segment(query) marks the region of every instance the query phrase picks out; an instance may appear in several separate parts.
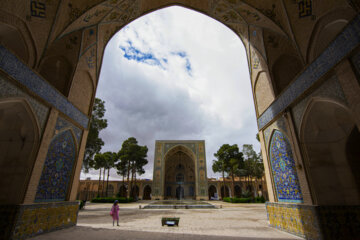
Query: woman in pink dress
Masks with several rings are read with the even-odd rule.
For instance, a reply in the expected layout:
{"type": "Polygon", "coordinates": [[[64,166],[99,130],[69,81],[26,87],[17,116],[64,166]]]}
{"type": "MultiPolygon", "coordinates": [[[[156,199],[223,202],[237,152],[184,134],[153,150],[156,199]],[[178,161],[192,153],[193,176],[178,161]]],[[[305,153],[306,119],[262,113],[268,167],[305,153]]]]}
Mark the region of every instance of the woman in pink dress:
{"type": "Polygon", "coordinates": [[[118,200],[115,200],[115,201],[111,209],[110,214],[112,216],[113,220],[113,227],[114,225],[115,219],[117,222],[117,226],[119,226],[119,211],[118,200]]]}

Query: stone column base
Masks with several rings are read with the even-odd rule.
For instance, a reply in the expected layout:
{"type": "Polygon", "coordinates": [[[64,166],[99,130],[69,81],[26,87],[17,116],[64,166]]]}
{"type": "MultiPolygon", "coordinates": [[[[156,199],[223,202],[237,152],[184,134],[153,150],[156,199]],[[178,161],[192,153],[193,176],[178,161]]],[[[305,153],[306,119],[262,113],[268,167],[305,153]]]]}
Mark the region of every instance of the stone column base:
{"type": "Polygon", "coordinates": [[[0,225],[0,239],[25,239],[40,234],[69,227],[76,226],[79,206],[78,202],[57,202],[53,203],[48,203],[13,205],[0,205],[0,214],[1,218],[0,225]]]}
{"type": "Polygon", "coordinates": [[[360,239],[360,206],[320,206],[310,205],[267,202],[266,205],[267,214],[270,225],[278,229],[309,239],[360,239]]]}

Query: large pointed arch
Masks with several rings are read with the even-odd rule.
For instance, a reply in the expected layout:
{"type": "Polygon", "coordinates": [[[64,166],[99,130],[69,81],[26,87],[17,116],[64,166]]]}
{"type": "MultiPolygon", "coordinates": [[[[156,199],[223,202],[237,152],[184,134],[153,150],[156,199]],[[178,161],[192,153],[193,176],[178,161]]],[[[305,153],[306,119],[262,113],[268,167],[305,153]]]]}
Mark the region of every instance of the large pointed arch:
{"type": "Polygon", "coordinates": [[[23,202],[28,184],[34,165],[36,159],[37,149],[39,145],[40,133],[40,128],[35,115],[29,103],[24,98],[10,98],[6,99],[0,100],[0,147],[1,151],[0,158],[0,170],[2,178],[0,186],[0,190],[2,193],[0,197],[0,204],[19,204],[23,202]]]}
{"type": "Polygon", "coordinates": [[[321,205],[336,205],[340,204],[351,205],[360,203],[359,182],[357,180],[359,177],[360,165],[358,162],[359,156],[352,156],[359,154],[354,147],[354,140],[359,139],[360,133],[356,125],[350,110],[344,105],[334,100],[323,98],[312,98],[309,103],[303,115],[300,127],[300,142],[304,153],[305,163],[312,193],[315,203],[321,205]]]}

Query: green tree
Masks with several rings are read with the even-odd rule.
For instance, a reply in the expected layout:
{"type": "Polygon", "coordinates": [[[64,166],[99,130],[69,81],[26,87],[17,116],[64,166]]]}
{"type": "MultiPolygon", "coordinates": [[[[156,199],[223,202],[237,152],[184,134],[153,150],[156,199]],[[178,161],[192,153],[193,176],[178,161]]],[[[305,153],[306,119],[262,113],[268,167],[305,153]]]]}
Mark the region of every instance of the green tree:
{"type": "Polygon", "coordinates": [[[107,176],[106,191],[106,195],[108,198],[108,185],[110,172],[111,168],[114,168],[117,161],[118,161],[118,157],[117,153],[113,152],[106,152],[102,155],[104,155],[105,161],[105,169],[106,169],[108,173],[107,176]]]}
{"type": "Polygon", "coordinates": [[[100,192],[101,176],[101,172],[103,169],[104,173],[103,175],[105,175],[105,164],[106,160],[103,154],[101,153],[97,153],[93,159],[89,162],[89,167],[93,168],[97,170],[99,170],[99,178],[98,189],[97,196],[100,196],[100,192]]]}
{"type": "MultiPolygon", "coordinates": [[[[253,180],[255,180],[255,186],[257,186],[257,183],[256,185],[258,179],[262,179],[263,173],[264,175],[264,168],[262,160],[261,155],[260,153],[256,153],[251,144],[244,144],[243,147],[243,152],[245,160],[244,168],[246,172],[246,174],[248,181],[247,185],[252,187],[253,189],[254,185],[253,180]]],[[[256,190],[254,194],[257,194],[256,190]]]]}
{"type": "MultiPolygon", "coordinates": [[[[122,184],[125,188],[125,177],[127,176],[128,166],[128,161],[120,158],[118,153],[118,158],[119,160],[115,166],[115,167],[117,170],[117,174],[121,176],[122,176],[122,184]]],[[[120,191],[119,194],[121,195],[120,191]]]]}
{"type": "Polygon", "coordinates": [[[118,153],[118,154],[120,161],[125,161],[127,162],[126,167],[127,165],[127,182],[130,183],[128,187],[127,195],[129,198],[132,191],[132,189],[135,173],[137,172],[142,174],[143,170],[143,165],[144,167],[147,163],[147,153],[148,149],[147,146],[142,146],[138,145],[136,138],[132,137],[129,138],[123,142],[122,147],[118,153]],[[130,180],[130,174],[131,176],[131,183],[130,180]]]}
{"type": "Polygon", "coordinates": [[[218,151],[214,154],[217,158],[221,160],[223,165],[223,171],[227,172],[230,177],[231,175],[232,183],[232,192],[234,195],[234,182],[235,174],[237,170],[242,168],[243,164],[243,154],[240,152],[237,144],[231,145],[227,144],[223,144],[218,151]]]}
{"type": "MultiPolygon", "coordinates": [[[[217,160],[213,160],[212,169],[214,173],[222,173],[223,182],[224,194],[225,195],[225,165],[223,159],[220,159],[216,154],[215,152],[214,156],[218,159],[217,160]]],[[[222,195],[221,194],[221,198],[225,197],[222,195]]]]}
{"type": "Polygon", "coordinates": [[[105,111],[105,102],[100,99],[96,98],[95,99],[94,105],[93,107],[88,136],[87,139],[84,156],[83,165],[85,172],[88,172],[89,168],[91,168],[90,163],[94,156],[96,154],[100,152],[102,147],[104,144],[103,140],[99,137],[99,134],[101,130],[106,128],[107,126],[107,121],[104,117],[105,111]]]}

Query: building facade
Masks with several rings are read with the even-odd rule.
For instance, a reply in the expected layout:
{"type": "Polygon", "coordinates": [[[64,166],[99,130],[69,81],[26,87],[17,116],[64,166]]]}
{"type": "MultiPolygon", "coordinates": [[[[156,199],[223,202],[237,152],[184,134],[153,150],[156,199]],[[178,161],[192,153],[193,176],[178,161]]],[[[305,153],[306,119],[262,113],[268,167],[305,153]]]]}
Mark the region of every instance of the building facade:
{"type": "MultiPolygon", "coordinates": [[[[299,0],[295,1],[263,0],[94,0],[32,0],[28,1],[0,1],[0,168],[1,174],[0,191],[1,237],[20,239],[76,225],[78,205],[76,198],[92,108],[98,83],[105,47],[112,36],[126,25],[145,14],[170,6],[179,5],[197,11],[217,20],[233,31],[245,45],[253,97],[268,189],[269,201],[266,207],[271,226],[311,239],[358,238],[360,220],[360,166],[359,162],[360,120],[360,6],[359,0],[299,0]]],[[[154,174],[153,196],[164,197],[165,177],[161,171],[154,174]]],[[[200,176],[201,183],[195,184],[195,196],[200,199],[207,196],[206,180],[200,176]]]]}

